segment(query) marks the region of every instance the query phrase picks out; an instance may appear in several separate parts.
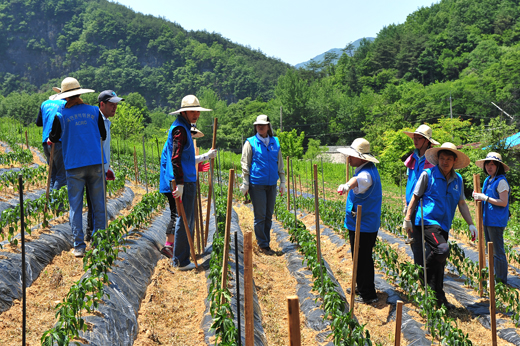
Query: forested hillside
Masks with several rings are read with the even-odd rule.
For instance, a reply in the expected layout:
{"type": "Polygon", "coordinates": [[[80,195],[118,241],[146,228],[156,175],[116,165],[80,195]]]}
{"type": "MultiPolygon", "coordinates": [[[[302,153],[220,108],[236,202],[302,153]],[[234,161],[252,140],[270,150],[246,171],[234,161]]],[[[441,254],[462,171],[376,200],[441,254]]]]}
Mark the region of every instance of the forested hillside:
{"type": "Polygon", "coordinates": [[[273,97],[273,90],[277,79],[290,66],[278,60],[266,57],[263,53],[231,42],[218,34],[205,32],[188,32],[178,25],[166,20],[134,12],[122,5],[104,0],[32,0],[28,1],[0,0],[0,94],[6,96],[14,91],[46,92],[53,86],[58,85],[62,78],[69,75],[75,77],[86,87],[98,90],[110,88],[121,94],[136,92],[144,96],[150,108],[178,105],[184,94],[199,92],[200,88],[211,88],[223,101],[235,102],[246,97],[259,98],[267,100],[273,97]]]}

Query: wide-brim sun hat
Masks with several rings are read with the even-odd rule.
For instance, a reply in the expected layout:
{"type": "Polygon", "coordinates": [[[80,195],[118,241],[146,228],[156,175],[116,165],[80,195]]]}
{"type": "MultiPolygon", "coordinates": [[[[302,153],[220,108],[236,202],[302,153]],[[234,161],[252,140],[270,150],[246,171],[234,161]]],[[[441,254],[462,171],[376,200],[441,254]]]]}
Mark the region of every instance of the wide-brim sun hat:
{"type": "Polygon", "coordinates": [[[403,131],[405,134],[413,140],[415,134],[421,135],[421,136],[425,137],[428,141],[434,145],[440,145],[440,143],[436,141],[432,138],[432,129],[427,125],[423,124],[418,127],[415,131],[416,132],[403,131]]]}
{"type": "Polygon", "coordinates": [[[488,153],[485,159],[477,160],[475,163],[479,168],[484,169],[485,162],[488,161],[494,161],[498,162],[502,164],[504,168],[505,173],[506,172],[510,170],[510,167],[502,161],[502,157],[499,153],[493,152],[489,152],[491,153],[488,153]]]}
{"type": "Polygon", "coordinates": [[[190,131],[193,139],[196,139],[204,137],[204,134],[199,130],[195,127],[191,127],[190,131]]]}
{"type": "Polygon", "coordinates": [[[457,160],[454,165],[452,169],[459,169],[467,167],[470,163],[469,157],[461,151],[457,150],[456,146],[452,143],[448,142],[444,142],[440,147],[432,148],[426,150],[425,155],[427,161],[434,165],[438,165],[438,151],[444,150],[451,151],[457,155],[457,160]]]}
{"type": "Polygon", "coordinates": [[[338,148],[339,152],[347,156],[355,157],[360,159],[375,163],[380,163],[370,152],[370,143],[366,139],[362,138],[357,138],[352,142],[351,146],[344,148],[338,148]]]}
{"type": "Polygon", "coordinates": [[[58,100],[87,93],[91,93],[96,91],[89,89],[83,89],[75,78],[70,77],[66,77],[61,84],[61,88],[53,87],[53,91],[59,91],[59,93],[49,97],[50,100],[58,100]]]}
{"type": "Polygon", "coordinates": [[[212,109],[209,109],[201,107],[198,98],[194,95],[187,95],[182,99],[181,104],[181,108],[173,112],[169,113],[170,115],[175,114],[177,114],[186,111],[212,111],[212,109]]]}
{"type": "Polygon", "coordinates": [[[255,125],[269,125],[270,123],[268,116],[263,114],[258,116],[257,115],[256,121],[252,124],[255,125]]]}

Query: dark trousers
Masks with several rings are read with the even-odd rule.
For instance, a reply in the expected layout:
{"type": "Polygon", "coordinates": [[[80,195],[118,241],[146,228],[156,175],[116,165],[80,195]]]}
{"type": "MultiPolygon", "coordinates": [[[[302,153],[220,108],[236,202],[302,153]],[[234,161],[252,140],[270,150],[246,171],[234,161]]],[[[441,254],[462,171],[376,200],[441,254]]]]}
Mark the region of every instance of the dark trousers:
{"type": "MultiPolygon", "coordinates": [[[[92,232],[93,228],[93,222],[94,218],[93,213],[93,208],[90,196],[89,190],[87,186],[85,186],[86,199],[87,203],[87,232],[92,232]]],[[[105,194],[106,192],[106,187],[107,189],[106,183],[106,179],[105,182],[105,194]]],[[[105,216],[108,217],[108,216],[109,215],[105,216]]]]}
{"type": "MultiPolygon", "coordinates": [[[[431,249],[426,240],[423,245],[422,238],[422,229],[421,224],[417,225],[413,225],[412,233],[412,237],[415,243],[411,244],[411,249],[413,253],[414,259],[414,264],[418,265],[422,267],[424,266],[423,255],[424,248],[426,248],[426,258],[430,255],[431,249]]],[[[413,224],[415,222],[416,213],[421,213],[420,208],[417,208],[416,212],[413,213],[411,219],[413,224]]]]}
{"type": "MultiPolygon", "coordinates": [[[[374,281],[374,261],[372,255],[373,248],[377,239],[378,232],[369,233],[361,232],[360,235],[359,243],[357,275],[356,285],[360,295],[365,300],[377,298],[374,281]]],[[[354,252],[355,231],[349,230],[349,237],[352,257],[354,252]]]]}
{"type": "Polygon", "coordinates": [[[445,294],[443,289],[444,273],[447,258],[449,257],[448,233],[438,226],[434,225],[425,226],[425,240],[432,250],[426,260],[427,280],[428,284],[435,292],[439,304],[443,303],[446,299],[445,294]]]}
{"type": "Polygon", "coordinates": [[[166,197],[168,201],[171,213],[171,218],[166,230],[166,234],[174,234],[175,232],[176,221],[178,216],[175,200],[171,192],[167,192],[169,193],[163,193],[166,197]]]}

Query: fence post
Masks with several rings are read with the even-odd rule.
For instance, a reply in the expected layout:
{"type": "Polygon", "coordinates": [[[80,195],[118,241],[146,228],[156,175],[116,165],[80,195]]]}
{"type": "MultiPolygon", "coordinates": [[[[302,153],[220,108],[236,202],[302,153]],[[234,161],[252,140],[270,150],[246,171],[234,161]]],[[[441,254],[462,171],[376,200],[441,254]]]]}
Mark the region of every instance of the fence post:
{"type": "Polygon", "coordinates": [[[496,302],[495,298],[494,265],[494,253],[493,242],[488,242],[488,252],[489,274],[489,292],[490,308],[489,306],[490,314],[491,333],[492,341],[492,345],[497,346],[497,340],[496,317],[496,302]]]}
{"type": "Polygon", "coordinates": [[[245,318],[245,346],[254,346],[254,323],[253,280],[252,245],[252,231],[245,232],[244,241],[244,296],[245,318]]]}
{"type": "Polygon", "coordinates": [[[395,339],[394,346],[400,346],[401,342],[401,333],[402,317],[402,313],[403,301],[399,300],[397,301],[396,316],[395,335],[395,339]]]}
{"type": "Polygon", "coordinates": [[[289,340],[289,346],[300,346],[301,344],[300,324],[299,311],[299,299],[297,295],[293,296],[287,296],[288,318],[289,340]]]}
{"type": "Polygon", "coordinates": [[[354,306],[355,292],[357,276],[357,272],[359,249],[360,234],[360,230],[362,211],[362,206],[358,204],[357,208],[356,219],[355,242],[354,240],[353,264],[352,281],[351,286],[350,307],[350,311],[353,316],[354,314],[354,306]]]}

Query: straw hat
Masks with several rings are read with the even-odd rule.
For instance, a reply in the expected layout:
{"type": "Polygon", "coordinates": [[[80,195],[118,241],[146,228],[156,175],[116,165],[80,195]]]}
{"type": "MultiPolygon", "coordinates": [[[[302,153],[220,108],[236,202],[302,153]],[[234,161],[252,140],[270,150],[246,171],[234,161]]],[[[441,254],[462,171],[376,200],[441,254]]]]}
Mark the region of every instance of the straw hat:
{"type": "Polygon", "coordinates": [[[195,127],[193,125],[190,130],[193,140],[194,139],[200,138],[204,137],[204,134],[199,130],[195,127]]]}
{"type": "Polygon", "coordinates": [[[53,90],[59,92],[58,94],[52,95],[48,98],[51,100],[57,100],[79,95],[87,93],[96,92],[91,89],[83,89],[75,78],[70,77],[66,77],[61,84],[61,88],[53,87],[53,90]]]}
{"type": "Polygon", "coordinates": [[[447,150],[452,152],[457,155],[457,160],[454,165],[453,169],[459,169],[467,167],[470,163],[470,160],[468,156],[462,152],[456,149],[456,147],[453,143],[445,142],[440,147],[432,148],[428,149],[425,153],[426,159],[429,162],[434,165],[438,165],[438,152],[442,150],[447,150]]]}
{"type": "Polygon", "coordinates": [[[418,127],[414,132],[402,131],[413,140],[415,134],[418,134],[424,137],[434,145],[439,145],[440,143],[436,141],[432,138],[432,129],[427,125],[423,124],[418,127]]]}
{"type": "Polygon", "coordinates": [[[370,152],[370,143],[366,139],[362,138],[358,138],[353,141],[352,145],[345,148],[338,148],[339,152],[347,156],[350,156],[360,158],[360,159],[375,163],[380,163],[370,152]]]}
{"type": "Polygon", "coordinates": [[[263,114],[258,116],[257,115],[256,121],[252,124],[255,125],[269,125],[270,123],[268,116],[263,114]]]}
{"type": "Polygon", "coordinates": [[[510,170],[510,169],[511,168],[502,161],[502,157],[499,153],[493,152],[489,152],[491,153],[488,153],[485,159],[477,160],[475,163],[478,167],[484,169],[484,165],[486,161],[496,161],[502,164],[504,168],[505,173],[506,172],[510,170]]]}
{"type": "Polygon", "coordinates": [[[169,113],[170,115],[175,114],[177,114],[186,111],[212,111],[212,109],[207,109],[200,106],[200,103],[198,99],[195,95],[187,95],[182,99],[181,104],[181,108],[173,112],[169,113]]]}

